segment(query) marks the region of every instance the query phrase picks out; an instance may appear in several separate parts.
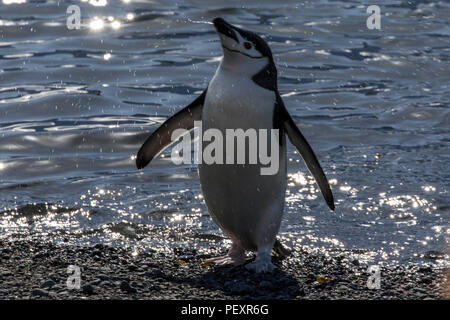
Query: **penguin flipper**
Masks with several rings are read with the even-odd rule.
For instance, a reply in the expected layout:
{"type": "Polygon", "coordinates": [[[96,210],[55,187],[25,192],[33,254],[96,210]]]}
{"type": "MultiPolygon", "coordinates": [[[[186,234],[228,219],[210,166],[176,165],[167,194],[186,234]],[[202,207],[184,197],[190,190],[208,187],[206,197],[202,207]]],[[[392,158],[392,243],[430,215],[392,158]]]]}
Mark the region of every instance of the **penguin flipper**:
{"type": "Polygon", "coordinates": [[[316,181],[322,193],[327,204],[331,210],[335,210],[334,199],[330,186],[317,158],[309,144],[301,132],[288,112],[278,92],[277,93],[277,106],[278,106],[283,126],[291,142],[297,149],[301,155],[306,165],[316,181]]]}
{"type": "Polygon", "coordinates": [[[177,129],[184,129],[189,130],[194,127],[194,121],[201,120],[201,114],[207,90],[206,88],[201,95],[197,97],[194,101],[184,108],[168,119],[157,129],[150,135],[141,147],[137,154],[136,161],[136,165],[138,169],[142,169],[154,159],[159,153],[173,142],[172,137],[173,131],[177,129]]]}

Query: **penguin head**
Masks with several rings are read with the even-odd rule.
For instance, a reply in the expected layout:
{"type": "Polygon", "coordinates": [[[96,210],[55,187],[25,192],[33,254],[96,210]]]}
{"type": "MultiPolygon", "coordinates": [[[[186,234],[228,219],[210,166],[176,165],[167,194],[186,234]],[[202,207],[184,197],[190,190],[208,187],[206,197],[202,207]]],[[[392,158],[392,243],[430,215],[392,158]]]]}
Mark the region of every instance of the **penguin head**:
{"type": "Polygon", "coordinates": [[[246,30],[241,29],[230,24],[221,18],[214,18],[213,23],[219,35],[223,50],[224,57],[222,63],[227,68],[242,72],[246,72],[252,75],[256,74],[269,64],[273,64],[273,57],[269,46],[261,37],[254,33],[246,30]]]}

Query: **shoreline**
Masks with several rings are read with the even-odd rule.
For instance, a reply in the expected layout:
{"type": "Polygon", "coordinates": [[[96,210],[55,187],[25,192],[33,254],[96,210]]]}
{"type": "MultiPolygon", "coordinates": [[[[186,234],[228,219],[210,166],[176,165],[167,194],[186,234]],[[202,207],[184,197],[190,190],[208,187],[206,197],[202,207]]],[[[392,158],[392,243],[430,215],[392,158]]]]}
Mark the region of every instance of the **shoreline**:
{"type": "Polygon", "coordinates": [[[26,240],[19,240],[12,242],[0,242],[0,299],[6,300],[25,299],[96,299],[193,300],[232,300],[236,299],[259,300],[344,299],[370,300],[375,299],[414,300],[450,298],[449,290],[445,291],[443,284],[447,276],[446,270],[431,267],[405,266],[380,266],[380,289],[368,289],[367,282],[369,277],[368,266],[361,264],[356,260],[350,261],[344,255],[332,258],[321,255],[312,255],[305,252],[297,252],[295,257],[290,256],[282,260],[273,257],[274,264],[278,267],[273,273],[263,274],[255,274],[242,267],[220,266],[201,266],[202,261],[205,257],[186,250],[178,249],[172,254],[157,252],[145,252],[133,255],[132,250],[101,245],[87,246],[55,245],[50,243],[26,240]],[[80,289],[68,289],[66,280],[74,274],[68,273],[68,265],[74,265],[80,268],[80,289]]]}

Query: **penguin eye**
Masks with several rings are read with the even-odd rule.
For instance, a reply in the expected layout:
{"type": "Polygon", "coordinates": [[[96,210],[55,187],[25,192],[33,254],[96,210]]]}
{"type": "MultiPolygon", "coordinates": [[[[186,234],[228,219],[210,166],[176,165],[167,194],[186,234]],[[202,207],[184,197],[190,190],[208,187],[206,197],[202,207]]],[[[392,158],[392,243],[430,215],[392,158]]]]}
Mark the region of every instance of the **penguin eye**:
{"type": "Polygon", "coordinates": [[[249,50],[252,48],[252,44],[249,42],[244,42],[243,44],[246,49],[249,50]]]}

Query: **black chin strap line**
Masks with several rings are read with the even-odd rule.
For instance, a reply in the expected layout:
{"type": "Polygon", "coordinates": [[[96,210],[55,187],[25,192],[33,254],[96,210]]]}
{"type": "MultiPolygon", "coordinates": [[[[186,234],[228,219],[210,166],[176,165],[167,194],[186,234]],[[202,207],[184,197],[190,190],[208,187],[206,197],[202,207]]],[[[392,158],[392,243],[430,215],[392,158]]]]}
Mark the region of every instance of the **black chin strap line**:
{"type": "Polygon", "coordinates": [[[253,59],[260,59],[265,57],[263,56],[252,56],[244,53],[238,50],[234,50],[227,47],[223,45],[222,46],[223,48],[231,52],[234,52],[239,53],[253,59]]]}

